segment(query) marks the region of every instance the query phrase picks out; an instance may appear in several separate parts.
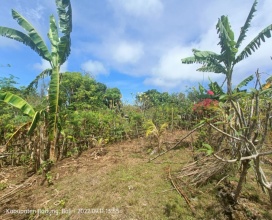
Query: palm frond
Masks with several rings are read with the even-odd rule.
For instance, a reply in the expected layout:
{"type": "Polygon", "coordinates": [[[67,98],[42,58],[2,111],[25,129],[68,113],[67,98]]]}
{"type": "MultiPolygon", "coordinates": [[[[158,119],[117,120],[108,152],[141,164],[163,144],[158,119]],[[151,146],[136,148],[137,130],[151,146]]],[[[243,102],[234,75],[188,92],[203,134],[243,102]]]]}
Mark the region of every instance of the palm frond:
{"type": "Polygon", "coordinates": [[[209,61],[211,62],[198,69],[197,70],[197,71],[208,72],[221,73],[226,74],[226,70],[224,66],[219,63],[215,62],[217,61],[211,60],[209,61]]]}
{"type": "Polygon", "coordinates": [[[195,49],[192,50],[192,51],[194,55],[193,57],[189,57],[181,59],[182,63],[187,64],[191,64],[195,63],[204,64],[209,62],[209,59],[215,59],[219,61],[221,58],[221,56],[220,55],[210,51],[202,51],[195,49]]]}
{"type": "Polygon", "coordinates": [[[197,69],[197,71],[202,72],[209,72],[218,73],[222,73],[223,68],[222,70],[222,68],[218,68],[217,66],[212,65],[206,66],[208,65],[203,65],[203,66],[197,69]]]}
{"type": "Polygon", "coordinates": [[[219,35],[219,40],[220,38],[219,44],[221,47],[221,55],[225,57],[224,61],[226,66],[229,66],[234,59],[237,52],[237,48],[235,47],[236,43],[234,40],[234,34],[232,30],[227,16],[221,16],[221,17],[218,21],[217,25],[216,26],[217,32],[219,35]]]}
{"type": "Polygon", "coordinates": [[[202,51],[195,49],[191,50],[193,51],[194,55],[197,59],[203,59],[205,60],[211,58],[219,60],[221,60],[221,55],[218,54],[214,52],[210,51],[202,51]]]}
{"type": "Polygon", "coordinates": [[[70,34],[72,31],[72,8],[70,2],[70,0],[56,0],[57,10],[59,18],[59,23],[60,31],[65,35],[60,38],[58,49],[59,53],[59,62],[61,66],[67,59],[70,54],[71,50],[71,41],[70,34]]]}
{"type": "Polygon", "coordinates": [[[26,90],[28,91],[32,88],[35,87],[33,88],[37,88],[39,80],[40,80],[46,77],[46,76],[50,76],[52,72],[52,69],[47,69],[43,71],[27,86],[26,90]]]}
{"type": "Polygon", "coordinates": [[[221,59],[222,58],[218,55],[216,56],[211,56],[207,58],[207,62],[200,68],[196,70],[198,71],[205,72],[209,72],[220,73],[227,74],[226,68],[220,63],[221,59]]]}
{"type": "Polygon", "coordinates": [[[51,60],[51,55],[46,45],[41,37],[32,25],[22,16],[17,12],[14,10],[12,10],[12,15],[19,25],[27,31],[29,36],[36,46],[38,50],[37,53],[45,59],[49,61],[51,60]]]}
{"type": "Polygon", "coordinates": [[[43,56],[43,54],[37,46],[30,37],[22,32],[18,31],[18,30],[7,27],[0,26],[0,34],[1,36],[9,38],[15,40],[19,42],[21,42],[26,45],[30,47],[30,48],[36,52],[45,59],[47,58],[43,56]]]}
{"type": "Polygon", "coordinates": [[[71,41],[70,37],[66,36],[62,36],[60,39],[59,46],[58,45],[59,62],[61,66],[67,59],[70,54],[71,50],[70,47],[71,49],[71,41]]]}
{"type": "Polygon", "coordinates": [[[58,58],[58,50],[59,38],[58,31],[55,19],[53,15],[51,15],[50,18],[50,26],[48,34],[48,37],[51,43],[51,50],[52,62],[53,66],[57,66],[58,64],[59,59],[58,58]]]}
{"type": "Polygon", "coordinates": [[[237,57],[234,63],[237,63],[242,60],[246,58],[252,54],[252,52],[253,52],[258,49],[261,45],[261,41],[265,42],[265,38],[269,38],[271,37],[272,25],[272,24],[263,29],[250,43],[249,43],[237,57]]]}
{"type": "Polygon", "coordinates": [[[37,111],[34,116],[28,131],[28,134],[32,134],[35,129],[36,128],[38,123],[40,119],[41,112],[39,111],[37,111]]]}
{"type": "Polygon", "coordinates": [[[250,28],[250,23],[252,19],[254,16],[254,12],[256,12],[257,0],[255,0],[253,4],[246,20],[245,23],[241,29],[241,31],[236,44],[236,48],[239,48],[242,42],[245,39],[246,35],[246,31],[247,33],[249,26],[250,28]]]}
{"type": "Polygon", "coordinates": [[[191,50],[193,51],[194,57],[189,57],[182,59],[181,58],[182,63],[187,64],[191,64],[196,63],[204,65],[196,70],[198,71],[205,72],[224,73],[226,72],[224,66],[223,67],[220,63],[222,59],[221,55],[211,51],[202,51],[195,49],[191,50]]]}
{"type": "Polygon", "coordinates": [[[185,64],[189,64],[198,63],[202,64],[204,62],[200,62],[197,58],[193,57],[189,57],[181,59],[182,63],[185,64]]]}
{"type": "Polygon", "coordinates": [[[251,74],[250,76],[246,78],[235,87],[233,91],[235,94],[235,92],[239,92],[239,89],[243,87],[248,85],[249,81],[250,83],[254,78],[253,74],[252,76],[251,74]]]}
{"type": "Polygon", "coordinates": [[[252,81],[254,78],[254,77],[255,76],[251,75],[245,79],[236,86],[237,89],[238,87],[238,89],[248,85],[248,83],[252,81]]]}
{"type": "Polygon", "coordinates": [[[31,117],[33,117],[35,113],[35,111],[31,105],[26,101],[22,98],[16,95],[9,92],[0,92],[0,101],[2,101],[19,109],[25,114],[31,117]]]}
{"type": "Polygon", "coordinates": [[[57,12],[58,12],[59,20],[60,31],[67,36],[69,36],[72,31],[72,8],[70,2],[70,0],[56,0],[57,12]]]}

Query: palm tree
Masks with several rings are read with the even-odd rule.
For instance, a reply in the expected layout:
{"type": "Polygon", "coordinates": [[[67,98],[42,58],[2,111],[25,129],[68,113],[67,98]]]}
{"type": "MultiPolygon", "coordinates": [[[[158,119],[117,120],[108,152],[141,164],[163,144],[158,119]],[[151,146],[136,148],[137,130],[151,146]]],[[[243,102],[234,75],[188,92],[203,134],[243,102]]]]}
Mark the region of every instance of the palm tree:
{"type": "MultiPolygon", "coordinates": [[[[48,36],[51,46],[51,52],[47,47],[44,41],[31,24],[22,16],[14,10],[12,10],[12,16],[27,33],[22,32],[8,27],[4,27],[0,26],[0,35],[23,43],[28,46],[36,52],[45,60],[49,61],[51,68],[42,72],[31,84],[35,83],[41,77],[45,75],[50,75],[49,94],[48,128],[50,155],[50,159],[56,160],[56,147],[58,136],[60,132],[60,129],[58,125],[59,101],[60,68],[60,67],[67,59],[70,53],[71,40],[70,35],[72,28],[72,10],[70,0],[55,0],[56,5],[59,18],[59,24],[58,26],[53,15],[50,16],[50,26],[48,36]]],[[[36,112],[33,119],[32,128],[37,124],[37,121],[40,116],[40,112],[36,112]]],[[[14,107],[21,108],[17,103],[16,99],[13,99],[14,107]]],[[[3,102],[4,100],[5,94],[1,96],[3,102]]]]}
{"type": "Polygon", "coordinates": [[[265,42],[265,38],[270,38],[271,36],[272,24],[263,29],[249,44],[237,55],[239,47],[245,38],[252,19],[256,10],[257,0],[255,0],[252,6],[244,25],[241,29],[240,34],[237,41],[234,40],[234,34],[232,30],[227,16],[221,16],[218,21],[216,28],[219,35],[219,44],[221,47],[221,53],[219,54],[209,51],[201,51],[193,48],[193,56],[182,59],[182,63],[187,64],[198,63],[204,65],[196,71],[207,72],[221,73],[225,74],[227,83],[227,93],[230,94],[232,93],[232,78],[234,66],[239,62],[251,55],[251,54],[261,46],[261,41],[265,42]]]}

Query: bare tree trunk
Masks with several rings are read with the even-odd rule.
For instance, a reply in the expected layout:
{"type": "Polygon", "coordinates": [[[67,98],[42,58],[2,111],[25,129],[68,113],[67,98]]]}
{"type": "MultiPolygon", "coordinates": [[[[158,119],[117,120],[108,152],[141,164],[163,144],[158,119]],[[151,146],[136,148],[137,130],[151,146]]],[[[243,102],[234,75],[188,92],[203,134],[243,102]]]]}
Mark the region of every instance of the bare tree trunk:
{"type": "Polygon", "coordinates": [[[242,190],[243,184],[245,180],[247,173],[247,172],[250,167],[249,162],[251,161],[249,160],[244,160],[246,161],[242,161],[242,171],[240,175],[240,177],[235,193],[234,197],[234,201],[237,202],[239,196],[242,190]]]}
{"type": "Polygon", "coordinates": [[[271,184],[270,189],[268,189],[269,199],[270,197],[270,202],[272,205],[272,186],[271,184]]]}

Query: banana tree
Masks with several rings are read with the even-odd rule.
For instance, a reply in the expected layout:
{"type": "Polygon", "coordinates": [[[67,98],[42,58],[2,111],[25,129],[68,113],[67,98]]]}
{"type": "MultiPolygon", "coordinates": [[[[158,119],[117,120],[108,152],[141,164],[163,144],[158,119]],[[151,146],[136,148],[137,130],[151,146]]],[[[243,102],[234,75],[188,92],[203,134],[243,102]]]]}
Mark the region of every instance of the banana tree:
{"type": "Polygon", "coordinates": [[[269,25],[260,32],[239,54],[238,49],[240,48],[241,44],[245,38],[252,19],[256,10],[257,0],[255,0],[252,6],[244,25],[241,29],[240,34],[236,42],[235,40],[234,33],[232,30],[227,16],[221,16],[218,21],[216,28],[219,35],[219,44],[221,48],[221,52],[220,54],[210,51],[201,51],[193,48],[193,56],[182,59],[182,63],[187,64],[198,63],[203,65],[196,71],[207,72],[221,73],[225,75],[227,83],[227,93],[230,94],[232,93],[232,80],[233,70],[235,65],[249,56],[258,49],[261,45],[261,41],[265,42],[265,38],[271,38],[272,24],[269,25]]]}
{"type": "MultiPolygon", "coordinates": [[[[55,151],[60,130],[58,124],[59,102],[60,67],[67,59],[70,53],[71,40],[70,35],[72,28],[72,10],[70,0],[55,0],[59,19],[58,26],[53,15],[50,16],[50,26],[48,36],[51,46],[51,52],[48,48],[42,38],[35,29],[24,17],[14,10],[12,10],[12,16],[25,31],[26,33],[7,27],[0,26],[0,35],[23,43],[28,46],[36,52],[44,59],[50,63],[51,69],[42,72],[41,77],[45,74],[50,75],[50,79],[48,95],[49,95],[48,127],[48,131],[50,154],[50,159],[55,160],[56,158],[56,151],[55,151]]],[[[39,112],[36,112],[33,121],[37,121],[39,117],[39,112]]],[[[37,82],[37,78],[33,81],[37,82]]]]}

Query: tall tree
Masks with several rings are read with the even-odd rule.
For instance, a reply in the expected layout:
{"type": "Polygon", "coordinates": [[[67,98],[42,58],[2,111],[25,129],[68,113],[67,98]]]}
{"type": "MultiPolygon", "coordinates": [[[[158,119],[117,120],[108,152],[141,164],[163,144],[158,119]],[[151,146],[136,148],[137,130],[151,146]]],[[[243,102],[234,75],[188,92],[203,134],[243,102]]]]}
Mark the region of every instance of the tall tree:
{"type": "Polygon", "coordinates": [[[106,105],[111,109],[115,107],[118,107],[116,108],[120,109],[121,103],[121,101],[122,95],[119,89],[117,88],[107,88],[105,92],[104,98],[105,98],[106,105]]]}
{"type": "Polygon", "coordinates": [[[74,110],[83,109],[90,109],[101,108],[102,106],[106,107],[103,102],[106,89],[106,85],[99,83],[93,78],[87,74],[82,74],[78,72],[66,72],[62,74],[62,78],[60,86],[60,100],[63,106],[67,107],[74,110]]]}
{"type": "MultiPolygon", "coordinates": [[[[67,59],[70,53],[70,49],[71,43],[70,34],[72,30],[72,8],[69,0],[55,0],[55,1],[59,18],[58,26],[53,15],[50,16],[50,26],[48,36],[51,46],[51,52],[47,47],[43,39],[35,29],[24,17],[14,10],[12,10],[12,16],[25,31],[26,33],[7,27],[0,26],[0,35],[23,43],[28,46],[36,52],[44,59],[50,62],[51,68],[44,71],[36,78],[35,82],[41,77],[45,75],[50,75],[49,92],[49,119],[48,123],[49,127],[50,159],[56,159],[55,150],[57,142],[57,137],[60,131],[58,124],[59,102],[60,67],[67,59]]],[[[36,112],[35,117],[33,121],[37,121],[39,117],[39,112],[36,112]]]]}
{"type": "Polygon", "coordinates": [[[239,49],[242,43],[246,36],[246,33],[250,27],[250,23],[256,11],[257,0],[255,0],[252,6],[244,25],[241,29],[240,34],[236,42],[235,40],[233,32],[227,16],[222,16],[220,17],[216,26],[217,32],[219,36],[219,44],[221,48],[221,53],[219,54],[209,51],[201,51],[193,48],[193,56],[182,59],[182,63],[188,64],[197,63],[204,65],[196,70],[203,72],[208,72],[221,73],[226,76],[227,84],[227,90],[228,94],[232,94],[232,78],[234,66],[239,62],[243,60],[249,56],[258,49],[261,45],[261,41],[265,42],[265,38],[271,38],[272,24],[263,29],[249,44],[237,55],[239,49]]]}

